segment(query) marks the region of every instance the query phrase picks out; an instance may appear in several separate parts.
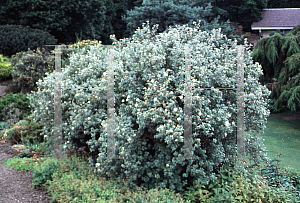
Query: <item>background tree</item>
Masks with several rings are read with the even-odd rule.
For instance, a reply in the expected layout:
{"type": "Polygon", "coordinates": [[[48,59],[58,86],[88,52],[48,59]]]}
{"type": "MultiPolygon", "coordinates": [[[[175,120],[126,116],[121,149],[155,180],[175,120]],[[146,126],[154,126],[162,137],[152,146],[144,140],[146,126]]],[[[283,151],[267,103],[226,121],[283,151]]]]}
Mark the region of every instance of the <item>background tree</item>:
{"type": "Polygon", "coordinates": [[[272,91],[271,98],[276,100],[275,105],[275,110],[277,111],[284,106],[288,106],[286,107],[295,112],[299,107],[299,70],[300,66],[299,59],[300,47],[299,49],[300,35],[300,24],[294,28],[294,29],[284,36],[278,33],[276,33],[269,37],[263,38],[257,42],[258,43],[254,46],[253,55],[253,59],[261,64],[263,69],[264,75],[261,79],[262,83],[271,85],[272,91]],[[270,83],[274,81],[277,83],[270,83]]]}
{"type": "Polygon", "coordinates": [[[0,3],[0,25],[4,25],[9,24],[29,26],[29,27],[47,31],[58,39],[58,43],[76,42],[76,38],[75,33],[81,33],[81,37],[84,39],[95,39],[100,40],[103,33],[105,21],[105,15],[106,9],[104,0],[89,0],[85,1],[67,0],[55,0],[51,1],[35,0],[5,0],[0,3]]]}
{"type": "Polygon", "coordinates": [[[300,8],[300,1],[298,0],[269,0],[268,3],[268,8],[300,8]]]}
{"type": "Polygon", "coordinates": [[[105,44],[111,44],[112,42],[110,39],[110,35],[115,34],[115,35],[117,39],[121,39],[127,37],[129,37],[130,33],[126,29],[126,21],[122,20],[122,16],[126,14],[126,11],[131,9],[135,6],[139,6],[143,4],[141,0],[136,1],[134,0],[106,0],[105,6],[106,8],[106,12],[105,17],[106,15],[105,26],[103,32],[102,43],[105,44]]]}
{"type": "Polygon", "coordinates": [[[149,1],[151,0],[144,0],[141,6],[136,7],[132,10],[127,11],[125,16],[123,18],[127,23],[127,30],[132,33],[135,29],[142,26],[142,23],[149,21],[150,25],[152,26],[159,23],[158,33],[162,32],[166,30],[169,26],[188,24],[191,26],[193,26],[192,22],[201,20],[201,30],[211,30],[215,28],[222,28],[223,33],[230,37],[238,37],[232,35],[234,29],[229,25],[229,21],[225,22],[221,22],[219,17],[213,13],[213,7],[211,4],[212,0],[171,0],[167,0],[163,1],[157,0],[149,1]]]}
{"type": "Polygon", "coordinates": [[[219,11],[223,11],[221,18],[223,20],[231,19],[230,20],[230,21],[239,23],[239,24],[243,26],[244,31],[251,31],[251,24],[254,22],[260,21],[262,18],[262,9],[266,8],[267,6],[268,0],[216,0],[215,2],[215,6],[219,8],[219,11]]]}

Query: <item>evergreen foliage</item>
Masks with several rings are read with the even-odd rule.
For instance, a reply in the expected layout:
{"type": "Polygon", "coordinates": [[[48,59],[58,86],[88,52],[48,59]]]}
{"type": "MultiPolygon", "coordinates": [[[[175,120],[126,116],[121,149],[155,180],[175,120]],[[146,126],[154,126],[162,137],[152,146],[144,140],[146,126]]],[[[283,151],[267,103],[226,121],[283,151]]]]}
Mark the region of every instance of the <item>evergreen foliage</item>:
{"type": "Polygon", "coordinates": [[[298,0],[269,0],[268,3],[267,9],[268,8],[300,8],[300,1],[298,0]]]}
{"type": "Polygon", "coordinates": [[[82,33],[82,39],[94,39],[101,40],[101,36],[103,33],[105,22],[105,0],[89,0],[85,1],[71,0],[53,0],[49,1],[39,0],[8,0],[6,1],[1,1],[0,6],[0,25],[13,24],[27,26],[49,32],[51,35],[55,36],[59,43],[69,44],[69,42],[75,42],[77,37],[74,35],[82,33]]]}
{"type": "MultiPolygon", "coordinates": [[[[115,125],[115,141],[116,157],[123,156],[123,160],[104,160],[99,157],[107,156],[106,130],[107,122],[107,98],[106,94],[107,80],[107,49],[100,44],[90,47],[90,50],[84,49],[70,56],[70,64],[62,70],[62,86],[70,87],[98,87],[97,91],[80,89],[63,90],[62,98],[63,134],[64,148],[75,146],[86,146],[91,156],[89,160],[91,166],[96,166],[98,173],[110,177],[117,175],[127,179],[131,185],[145,186],[152,189],[159,184],[160,188],[168,188],[177,192],[198,183],[206,183],[213,179],[220,166],[230,162],[229,158],[235,157],[236,135],[236,95],[234,91],[209,90],[205,91],[197,90],[193,91],[193,148],[191,153],[200,160],[180,160],[175,158],[183,157],[184,144],[183,135],[185,67],[185,57],[184,44],[190,45],[193,56],[191,60],[193,66],[191,70],[192,87],[232,87],[236,85],[237,43],[225,44],[226,36],[222,35],[220,29],[202,33],[200,23],[195,23],[193,28],[186,25],[170,28],[165,32],[157,34],[157,26],[150,28],[149,22],[140,29],[137,29],[132,38],[118,41],[114,38],[114,49],[115,125]]],[[[269,113],[267,109],[267,98],[270,92],[257,81],[262,72],[261,68],[258,63],[253,63],[249,46],[245,46],[244,62],[245,66],[245,109],[246,113],[245,122],[246,132],[253,132],[262,133],[265,126],[265,121],[269,113]]],[[[38,91],[31,93],[29,97],[31,105],[34,109],[31,119],[44,125],[42,135],[47,135],[49,147],[54,142],[53,119],[54,119],[53,94],[52,88],[55,82],[53,72],[37,83],[38,91]]],[[[246,154],[257,163],[265,160],[264,147],[258,135],[254,133],[246,133],[246,154]]]]}
{"type": "Polygon", "coordinates": [[[45,44],[56,44],[57,40],[51,35],[48,32],[37,29],[33,29],[28,26],[16,25],[0,25],[0,41],[1,45],[0,49],[0,53],[6,56],[10,56],[22,51],[27,51],[29,47],[29,49],[33,49],[45,47],[45,44]]]}
{"type": "Polygon", "coordinates": [[[127,37],[129,37],[131,33],[127,30],[126,25],[126,23],[122,18],[126,13],[127,10],[131,10],[134,6],[139,6],[143,3],[142,2],[141,0],[134,1],[136,0],[106,0],[105,6],[106,8],[105,18],[106,16],[105,23],[103,33],[102,43],[105,44],[111,44],[112,42],[110,39],[110,35],[115,34],[115,35],[117,39],[121,39],[127,37]]]}
{"type": "Polygon", "coordinates": [[[286,106],[293,111],[297,111],[299,108],[299,100],[300,96],[299,87],[299,73],[300,65],[299,61],[300,47],[299,48],[300,42],[300,25],[298,25],[287,34],[288,35],[282,36],[281,34],[277,33],[269,37],[265,37],[258,41],[254,48],[253,53],[253,59],[261,64],[263,68],[264,75],[261,79],[263,83],[268,85],[272,90],[271,98],[276,100],[275,103],[275,111],[279,111],[279,109],[285,109],[282,107],[286,106]],[[274,81],[277,83],[272,83],[274,81]]]}
{"type": "Polygon", "coordinates": [[[29,114],[30,114],[31,108],[29,107],[30,103],[29,99],[28,99],[26,94],[20,94],[22,93],[16,94],[9,93],[1,98],[0,103],[0,121],[3,121],[5,117],[8,117],[8,112],[4,112],[5,107],[6,109],[7,107],[9,112],[11,110],[13,109],[9,108],[10,105],[14,105],[20,111],[21,111],[20,119],[22,119],[29,114]]]}
{"type": "Polygon", "coordinates": [[[38,90],[36,89],[37,87],[36,82],[46,76],[46,72],[47,73],[53,72],[55,68],[54,65],[55,61],[55,57],[52,55],[50,53],[47,49],[41,49],[41,51],[38,47],[37,49],[32,51],[30,49],[26,52],[20,52],[15,55],[12,56],[12,61],[15,68],[12,72],[12,76],[14,84],[15,84],[19,87],[24,87],[29,88],[32,90],[38,90]]]}
{"type": "Polygon", "coordinates": [[[126,14],[123,18],[127,23],[127,30],[133,35],[134,30],[141,26],[143,22],[149,21],[151,26],[158,24],[159,25],[158,30],[159,33],[164,31],[170,26],[189,24],[189,26],[193,26],[193,21],[201,20],[201,29],[207,31],[214,29],[222,28],[222,33],[226,35],[231,38],[238,37],[233,35],[234,28],[231,27],[229,21],[224,22],[220,22],[220,16],[215,15],[213,12],[213,8],[209,1],[197,0],[199,1],[187,0],[167,0],[163,1],[157,0],[144,0],[142,6],[138,7],[134,7],[134,9],[126,12],[126,14]]]}
{"type": "Polygon", "coordinates": [[[219,8],[224,11],[221,16],[221,19],[224,20],[230,19],[230,21],[240,23],[238,24],[242,25],[244,30],[247,31],[251,31],[251,25],[253,22],[257,22],[261,20],[262,18],[262,9],[267,8],[267,6],[268,0],[216,0],[215,6],[219,8]]]}

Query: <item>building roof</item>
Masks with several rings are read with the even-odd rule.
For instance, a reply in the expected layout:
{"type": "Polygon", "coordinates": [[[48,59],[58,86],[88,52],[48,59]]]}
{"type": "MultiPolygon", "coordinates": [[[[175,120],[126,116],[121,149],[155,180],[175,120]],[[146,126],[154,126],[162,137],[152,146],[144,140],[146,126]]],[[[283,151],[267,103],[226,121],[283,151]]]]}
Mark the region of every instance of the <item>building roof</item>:
{"type": "Polygon", "coordinates": [[[261,21],[252,23],[252,30],[263,30],[284,29],[292,29],[299,24],[300,24],[300,8],[279,8],[275,9],[263,9],[262,11],[262,15],[263,19],[261,21]]]}

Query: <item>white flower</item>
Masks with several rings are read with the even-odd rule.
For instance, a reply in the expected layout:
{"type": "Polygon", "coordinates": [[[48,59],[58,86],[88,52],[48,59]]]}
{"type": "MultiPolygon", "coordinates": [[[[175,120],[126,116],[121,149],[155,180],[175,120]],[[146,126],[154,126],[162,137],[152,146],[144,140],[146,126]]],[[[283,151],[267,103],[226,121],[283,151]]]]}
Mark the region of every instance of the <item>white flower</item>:
{"type": "Polygon", "coordinates": [[[154,98],[154,101],[157,101],[157,98],[154,98]]]}
{"type": "Polygon", "coordinates": [[[140,101],[138,97],[136,100],[137,102],[140,101]]]}
{"type": "Polygon", "coordinates": [[[230,125],[229,121],[226,121],[225,125],[228,127],[229,125],[230,127],[230,125]]]}
{"type": "Polygon", "coordinates": [[[131,140],[131,138],[128,138],[127,141],[130,142],[131,140]]]}
{"type": "Polygon", "coordinates": [[[169,167],[169,164],[166,164],[166,167],[169,167]]]}
{"type": "Polygon", "coordinates": [[[175,113],[178,109],[176,108],[174,108],[175,113]]]}
{"type": "Polygon", "coordinates": [[[178,121],[182,119],[181,118],[177,118],[178,121]]]}
{"type": "Polygon", "coordinates": [[[124,102],[124,99],[122,99],[122,102],[124,102]]]}
{"type": "Polygon", "coordinates": [[[165,72],[164,75],[166,78],[168,75],[168,73],[165,72]]]}
{"type": "Polygon", "coordinates": [[[88,120],[90,120],[90,117],[88,117],[88,120]]]}
{"type": "Polygon", "coordinates": [[[69,144],[69,141],[66,142],[69,144]]]}
{"type": "Polygon", "coordinates": [[[47,138],[47,135],[44,135],[44,138],[47,138]]]}
{"type": "Polygon", "coordinates": [[[231,115],[232,114],[228,113],[228,117],[231,117],[231,115]]]}
{"type": "Polygon", "coordinates": [[[99,167],[100,165],[100,163],[96,163],[96,167],[99,167]]]}

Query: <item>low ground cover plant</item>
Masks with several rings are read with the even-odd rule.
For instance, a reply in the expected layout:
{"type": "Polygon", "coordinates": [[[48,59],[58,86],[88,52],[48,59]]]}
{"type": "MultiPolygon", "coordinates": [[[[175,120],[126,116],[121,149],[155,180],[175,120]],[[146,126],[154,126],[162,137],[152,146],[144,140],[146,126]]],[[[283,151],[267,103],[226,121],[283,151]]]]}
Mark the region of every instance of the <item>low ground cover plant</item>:
{"type": "Polygon", "coordinates": [[[26,94],[22,94],[20,93],[16,94],[10,93],[0,99],[0,121],[4,121],[4,122],[8,119],[13,119],[16,114],[17,111],[15,111],[12,109],[15,108],[20,113],[19,118],[19,119],[23,119],[29,115],[31,110],[30,105],[30,100],[28,99],[26,94]]]}
{"type": "Polygon", "coordinates": [[[248,164],[249,168],[237,161],[234,165],[224,165],[214,179],[207,185],[198,184],[189,188],[182,194],[178,193],[176,194],[167,189],[164,190],[157,188],[149,190],[143,187],[137,187],[131,188],[126,180],[102,177],[95,173],[95,168],[88,166],[88,154],[84,153],[84,148],[77,148],[73,146],[63,159],[59,161],[53,157],[47,157],[19,158],[15,157],[4,162],[5,166],[13,167],[17,171],[34,171],[32,188],[43,189],[50,194],[53,202],[129,202],[204,202],[209,203],[220,202],[263,202],[261,203],[274,202],[280,203],[289,202],[299,202],[300,184],[300,174],[293,171],[280,168],[278,163],[274,165],[277,159],[263,167],[248,164]],[[275,170],[277,174],[284,173],[284,177],[279,184],[273,186],[272,179],[281,178],[277,175],[274,175],[275,170]],[[282,184],[289,178],[289,186],[282,184]],[[276,170],[273,169],[276,165],[276,170]]]}

